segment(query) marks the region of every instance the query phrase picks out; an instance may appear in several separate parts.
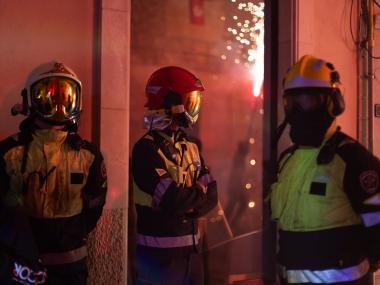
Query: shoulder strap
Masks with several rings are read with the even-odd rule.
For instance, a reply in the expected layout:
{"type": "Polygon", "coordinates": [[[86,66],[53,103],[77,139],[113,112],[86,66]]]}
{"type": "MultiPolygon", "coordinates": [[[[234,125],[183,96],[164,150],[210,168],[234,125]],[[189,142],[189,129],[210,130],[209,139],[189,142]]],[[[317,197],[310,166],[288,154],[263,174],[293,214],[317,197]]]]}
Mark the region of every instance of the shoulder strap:
{"type": "Polygon", "coordinates": [[[298,148],[300,146],[296,144],[293,144],[293,145],[286,149],[281,153],[277,163],[276,170],[277,168],[277,173],[279,173],[281,172],[283,168],[286,164],[289,159],[294,153],[298,148]],[[286,156],[287,156],[286,160],[283,162],[282,162],[286,156]]]}
{"type": "Polygon", "coordinates": [[[153,131],[149,133],[152,137],[154,141],[157,152],[160,149],[165,156],[165,157],[171,161],[176,164],[178,164],[177,160],[176,159],[178,153],[179,153],[172,142],[164,136],[158,132],[153,131]]]}
{"type": "Polygon", "coordinates": [[[325,144],[321,149],[318,155],[317,160],[317,164],[326,164],[330,163],[333,159],[335,154],[336,154],[337,149],[346,144],[354,142],[350,138],[341,132],[340,133],[340,128],[339,126],[337,130],[334,134],[325,144]]]}
{"type": "Polygon", "coordinates": [[[83,146],[85,143],[85,142],[81,137],[80,135],[74,132],[69,132],[67,136],[66,141],[71,148],[75,150],[80,150],[83,146]]]}

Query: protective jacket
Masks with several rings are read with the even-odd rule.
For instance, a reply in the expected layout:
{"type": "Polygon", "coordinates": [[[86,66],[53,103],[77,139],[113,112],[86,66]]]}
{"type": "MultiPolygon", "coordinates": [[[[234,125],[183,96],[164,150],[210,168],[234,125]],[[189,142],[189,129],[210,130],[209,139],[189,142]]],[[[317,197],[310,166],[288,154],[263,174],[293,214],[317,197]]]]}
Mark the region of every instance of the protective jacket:
{"type": "Polygon", "coordinates": [[[36,240],[41,260],[47,266],[71,264],[83,260],[87,254],[85,243],[89,232],[93,230],[101,214],[105,201],[107,186],[107,178],[103,158],[99,150],[93,145],[83,140],[76,134],[70,134],[66,131],[62,131],[43,129],[25,129],[19,133],[0,142],[0,189],[5,195],[4,202],[8,205],[20,205],[30,218],[33,233],[36,240]]]}
{"type": "Polygon", "coordinates": [[[282,266],[282,277],[290,283],[318,283],[347,282],[360,279],[369,272],[369,263],[380,259],[380,195],[379,189],[380,161],[356,141],[343,133],[337,131],[332,137],[319,148],[304,148],[295,146],[285,151],[280,157],[278,180],[272,186],[271,202],[273,219],[277,221],[280,229],[279,236],[279,251],[278,256],[279,262],[282,266]]]}
{"type": "Polygon", "coordinates": [[[213,179],[200,156],[197,145],[187,140],[186,136],[182,131],[178,131],[173,134],[169,132],[153,131],[147,134],[135,144],[132,156],[132,170],[134,181],[135,202],[137,211],[137,244],[140,246],[165,250],[166,254],[187,254],[194,251],[198,243],[199,237],[197,222],[196,218],[206,214],[217,204],[217,189],[215,180],[213,179]],[[207,187],[207,192],[201,189],[207,187]]]}

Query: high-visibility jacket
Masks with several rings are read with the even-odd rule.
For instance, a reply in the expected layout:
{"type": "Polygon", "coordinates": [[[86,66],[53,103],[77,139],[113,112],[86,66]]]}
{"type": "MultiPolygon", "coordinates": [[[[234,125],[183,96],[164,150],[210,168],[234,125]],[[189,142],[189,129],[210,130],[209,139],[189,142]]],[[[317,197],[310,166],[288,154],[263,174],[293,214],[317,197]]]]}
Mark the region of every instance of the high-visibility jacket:
{"type": "Polygon", "coordinates": [[[356,141],[341,132],[337,132],[324,144],[319,148],[293,148],[284,152],[280,160],[278,180],[272,185],[271,202],[273,219],[277,221],[280,229],[279,234],[279,250],[278,255],[279,263],[283,266],[282,277],[290,283],[319,283],[346,282],[359,279],[368,273],[370,263],[380,259],[380,186],[379,182],[380,170],[380,161],[356,141]]]}
{"type": "Polygon", "coordinates": [[[151,248],[168,249],[178,255],[178,250],[184,253],[191,252],[198,243],[199,237],[196,218],[205,214],[217,205],[217,196],[216,183],[205,166],[197,148],[196,144],[188,141],[182,130],[174,134],[173,141],[170,133],[152,131],[139,140],[133,148],[132,161],[132,170],[134,185],[135,202],[137,213],[137,245],[151,248]],[[200,183],[207,188],[207,192],[202,191],[202,187],[198,187],[200,183]]]}
{"type": "Polygon", "coordinates": [[[94,229],[101,214],[105,201],[107,186],[107,178],[103,158],[99,150],[93,145],[83,140],[76,134],[50,129],[31,129],[28,131],[23,131],[0,142],[0,192],[4,193],[4,203],[13,206],[20,206],[29,216],[34,236],[36,240],[41,259],[46,266],[55,265],[70,264],[84,259],[87,254],[85,243],[89,232],[94,229]]]}

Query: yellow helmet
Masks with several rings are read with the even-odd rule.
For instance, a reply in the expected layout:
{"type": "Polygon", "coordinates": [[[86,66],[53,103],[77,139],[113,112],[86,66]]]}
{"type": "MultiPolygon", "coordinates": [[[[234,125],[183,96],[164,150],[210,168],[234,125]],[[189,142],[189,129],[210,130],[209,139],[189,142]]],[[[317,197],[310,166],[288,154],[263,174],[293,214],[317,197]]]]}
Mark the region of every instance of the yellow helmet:
{"type": "Polygon", "coordinates": [[[283,81],[283,90],[285,95],[295,92],[300,89],[324,89],[329,91],[330,96],[329,97],[332,103],[331,113],[334,117],[340,115],[344,110],[343,87],[340,81],[339,73],[337,72],[332,64],[323,60],[310,55],[304,55],[288,70],[283,81]]]}

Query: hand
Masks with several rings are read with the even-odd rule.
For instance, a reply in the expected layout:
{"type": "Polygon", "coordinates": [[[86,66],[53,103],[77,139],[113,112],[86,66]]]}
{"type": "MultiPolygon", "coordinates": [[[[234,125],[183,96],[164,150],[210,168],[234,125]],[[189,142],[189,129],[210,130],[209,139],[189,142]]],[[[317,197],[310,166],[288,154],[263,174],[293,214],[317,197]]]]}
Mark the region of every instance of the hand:
{"type": "Polygon", "coordinates": [[[207,187],[210,182],[214,181],[214,180],[210,173],[208,172],[205,173],[199,177],[196,183],[197,186],[199,182],[199,184],[203,185],[202,186],[206,188],[204,192],[206,195],[207,191],[207,187]]]}
{"type": "Polygon", "coordinates": [[[202,183],[203,182],[199,180],[197,181],[195,186],[200,189],[201,189],[204,194],[207,194],[207,186],[202,183]]]}

